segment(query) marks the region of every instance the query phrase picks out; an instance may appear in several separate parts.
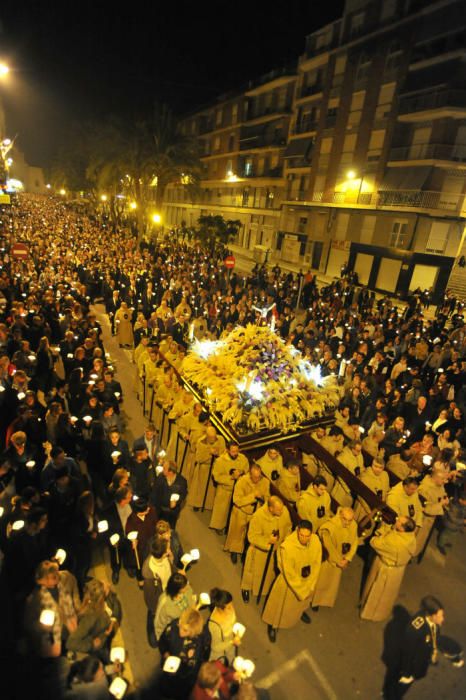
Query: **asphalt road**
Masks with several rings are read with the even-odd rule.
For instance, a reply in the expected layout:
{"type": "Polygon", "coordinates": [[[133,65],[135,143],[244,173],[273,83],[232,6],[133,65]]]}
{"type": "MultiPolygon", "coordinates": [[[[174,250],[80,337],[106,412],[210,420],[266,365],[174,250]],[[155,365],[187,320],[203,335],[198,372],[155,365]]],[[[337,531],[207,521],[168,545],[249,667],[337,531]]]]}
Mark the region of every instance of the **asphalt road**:
{"type": "MultiPolygon", "coordinates": [[[[269,688],[273,700],[328,700],[358,698],[371,700],[379,697],[385,672],[382,656],[385,648],[396,645],[398,617],[385,623],[375,623],[360,620],[358,614],[358,596],[363,562],[357,556],[345,573],[336,606],[313,613],[311,626],[299,623],[294,629],[279,631],[276,644],[269,643],[265,627],[260,618],[261,609],[253,600],[246,606],[240,596],[241,567],[231,563],[227,554],[222,551],[224,539],[208,529],[208,514],[195,513],[186,507],[181,516],[178,530],[185,549],[200,548],[201,559],[189,572],[190,582],[197,593],[218,586],[230,590],[233,595],[238,620],[248,627],[239,654],[253,660],[256,666],[254,680],[257,685],[269,688]]],[[[414,613],[422,596],[433,593],[444,602],[446,614],[444,633],[466,646],[465,606],[466,594],[466,538],[462,537],[446,560],[430,545],[421,565],[412,564],[408,567],[398,602],[400,617],[414,613]]],[[[145,633],[146,613],[143,597],[135,582],[122,573],[117,589],[124,609],[122,632],[136,685],[146,685],[158,667],[159,653],[148,646],[145,633]]],[[[131,362],[131,353],[119,348],[110,334],[107,320],[100,312],[99,319],[103,324],[105,345],[116,365],[117,375],[124,392],[124,412],[127,422],[127,437],[131,445],[134,437],[143,433],[145,422],[141,407],[133,391],[135,367],[131,362]]],[[[431,667],[427,678],[415,684],[407,696],[412,700],[453,700],[466,697],[465,669],[456,669],[442,656],[436,667],[431,667]]],[[[98,312],[104,311],[102,306],[96,306],[98,312]]]]}

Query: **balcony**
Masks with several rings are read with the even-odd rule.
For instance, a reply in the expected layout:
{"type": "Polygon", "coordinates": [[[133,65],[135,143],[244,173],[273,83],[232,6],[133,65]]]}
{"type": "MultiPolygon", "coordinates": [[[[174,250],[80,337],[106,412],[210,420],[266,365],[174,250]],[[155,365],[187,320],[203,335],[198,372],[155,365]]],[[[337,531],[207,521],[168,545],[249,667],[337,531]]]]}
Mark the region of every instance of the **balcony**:
{"type": "Polygon", "coordinates": [[[454,193],[447,193],[435,191],[403,190],[396,191],[379,191],[378,196],[377,207],[402,207],[418,209],[431,209],[438,210],[457,211],[459,207],[461,208],[465,196],[454,193]]]}
{"type": "Polygon", "coordinates": [[[413,144],[409,146],[396,147],[390,150],[388,166],[405,165],[406,161],[412,164],[416,163],[420,165],[431,164],[439,165],[443,162],[450,168],[456,165],[462,168],[466,168],[466,145],[434,144],[413,144]]]}
{"type": "Polygon", "coordinates": [[[374,209],[387,208],[408,209],[435,210],[455,212],[462,211],[465,196],[454,193],[447,193],[435,191],[407,190],[392,190],[390,191],[380,191],[371,193],[343,192],[315,192],[303,199],[302,192],[295,193],[290,199],[289,204],[293,201],[306,201],[306,204],[315,204],[356,207],[362,206],[374,209]]]}
{"type": "Polygon", "coordinates": [[[274,168],[265,168],[261,171],[254,169],[244,170],[240,170],[238,174],[240,179],[244,178],[246,179],[257,178],[279,178],[283,177],[282,165],[274,168]]]}
{"type": "Polygon", "coordinates": [[[264,110],[260,111],[255,111],[251,114],[246,117],[245,121],[247,125],[251,125],[258,124],[288,116],[291,114],[291,106],[289,103],[281,107],[269,107],[264,110]]]}
{"type": "Polygon", "coordinates": [[[296,102],[304,101],[308,98],[313,97],[322,93],[323,91],[323,83],[317,83],[312,85],[303,86],[299,91],[296,97],[296,102]]]}
{"type": "Polygon", "coordinates": [[[293,63],[282,68],[273,70],[263,75],[256,79],[249,82],[248,87],[245,93],[248,96],[254,96],[264,92],[267,92],[282,86],[296,79],[297,77],[297,66],[295,61],[293,63]]]}
{"type": "Polygon", "coordinates": [[[438,119],[447,117],[458,118],[466,118],[466,91],[460,90],[444,90],[431,93],[423,93],[422,95],[401,97],[399,101],[398,110],[398,120],[404,122],[415,122],[433,119],[438,119]]]}
{"type": "Polygon", "coordinates": [[[267,136],[255,135],[253,136],[240,138],[240,150],[243,151],[245,150],[250,151],[264,149],[278,148],[286,146],[286,140],[284,137],[280,137],[273,135],[267,136]]]}

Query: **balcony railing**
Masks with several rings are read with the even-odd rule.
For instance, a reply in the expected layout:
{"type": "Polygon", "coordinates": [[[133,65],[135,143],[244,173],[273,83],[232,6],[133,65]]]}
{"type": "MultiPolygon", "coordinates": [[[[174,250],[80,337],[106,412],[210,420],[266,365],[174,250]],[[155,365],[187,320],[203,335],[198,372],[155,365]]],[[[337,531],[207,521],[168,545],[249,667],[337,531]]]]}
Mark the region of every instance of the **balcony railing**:
{"type": "Polygon", "coordinates": [[[272,177],[270,178],[278,177],[276,178],[282,177],[283,171],[281,166],[273,168],[265,168],[260,171],[253,169],[246,171],[239,171],[239,178],[265,178],[272,177]]]}
{"type": "Polygon", "coordinates": [[[457,162],[466,162],[466,145],[457,144],[453,145],[447,144],[413,144],[409,146],[397,147],[390,150],[389,161],[419,160],[426,159],[446,160],[457,162]]]}
{"type": "Polygon", "coordinates": [[[246,121],[251,121],[265,117],[270,115],[272,117],[276,116],[277,118],[284,114],[287,114],[291,112],[291,105],[292,104],[288,103],[282,107],[277,106],[275,107],[268,107],[265,109],[258,111],[254,111],[246,117],[246,121]]]}
{"type": "Polygon", "coordinates": [[[398,112],[401,115],[431,110],[441,109],[446,107],[459,108],[466,108],[466,91],[460,90],[445,90],[409,97],[400,97],[398,112]]]}
{"type": "Polygon", "coordinates": [[[281,147],[286,145],[286,140],[284,137],[272,136],[265,137],[267,136],[255,135],[257,136],[246,137],[240,138],[240,150],[248,150],[273,146],[281,147]]]}
{"type": "Polygon", "coordinates": [[[401,207],[455,211],[462,207],[465,196],[454,193],[447,193],[435,191],[403,190],[381,191],[372,193],[336,192],[331,193],[315,192],[310,197],[310,202],[328,204],[344,204],[372,206],[376,208],[383,207],[401,207]]]}

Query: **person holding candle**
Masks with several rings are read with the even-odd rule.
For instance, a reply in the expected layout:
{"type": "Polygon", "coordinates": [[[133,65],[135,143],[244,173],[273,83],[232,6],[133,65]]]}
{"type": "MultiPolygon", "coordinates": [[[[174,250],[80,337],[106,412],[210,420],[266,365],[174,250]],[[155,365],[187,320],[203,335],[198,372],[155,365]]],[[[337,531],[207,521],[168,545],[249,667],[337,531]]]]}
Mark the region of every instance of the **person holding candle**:
{"type": "Polygon", "coordinates": [[[236,614],[233,603],[233,598],[230,592],[217,588],[213,588],[210,593],[211,602],[213,609],[208,621],[208,627],[211,637],[211,641],[210,660],[219,660],[227,666],[230,666],[236,654],[237,649],[241,643],[241,637],[235,629],[236,618],[236,614]]]}
{"type": "Polygon", "coordinates": [[[165,590],[169,579],[174,571],[174,568],[168,555],[168,541],[156,535],[152,540],[150,547],[150,553],[144,561],[142,565],[143,589],[145,602],[147,607],[147,623],[146,627],[149,644],[153,647],[157,646],[157,641],[154,626],[154,619],[160,597],[165,590]]]}
{"type": "Polygon", "coordinates": [[[147,556],[150,548],[150,543],[155,532],[155,528],[158,517],[156,512],[152,505],[150,505],[146,499],[136,497],[131,500],[131,507],[132,511],[127,520],[125,528],[126,537],[131,541],[131,548],[127,554],[126,567],[130,575],[136,576],[140,588],[143,588],[142,564],[147,556]]]}
{"type": "Polygon", "coordinates": [[[175,528],[187,495],[187,483],[185,478],[177,472],[177,468],[175,462],[165,459],[162,464],[163,471],[155,480],[153,488],[150,495],[150,500],[157,511],[159,517],[165,520],[174,528],[175,528]]]}
{"type": "Polygon", "coordinates": [[[171,575],[166,584],[166,588],[159,598],[154,621],[156,638],[159,639],[167,625],[174,620],[179,618],[182,613],[188,608],[192,606],[195,596],[186,576],[182,571],[171,573],[171,575]]]}

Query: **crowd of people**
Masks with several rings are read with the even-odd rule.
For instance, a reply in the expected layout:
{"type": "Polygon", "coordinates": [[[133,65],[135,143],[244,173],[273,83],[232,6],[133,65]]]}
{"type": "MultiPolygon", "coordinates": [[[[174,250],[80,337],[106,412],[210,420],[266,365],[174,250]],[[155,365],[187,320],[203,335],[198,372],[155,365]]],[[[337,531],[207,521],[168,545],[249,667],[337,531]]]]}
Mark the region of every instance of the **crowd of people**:
{"type": "MultiPolygon", "coordinates": [[[[111,648],[124,613],[116,592],[122,566],[141,590],[147,609],[147,643],[159,648],[162,663],[156,681],[161,698],[263,697],[248,679],[251,664],[237,655],[244,630],[237,620],[231,592],[221,589],[194,593],[189,582],[189,570],[199,553],[184,551],[176,528],[184,508],[211,512],[210,527],[226,537],[223,546],[234,564],[243,561],[241,589],[245,604],[253,597],[266,600],[263,617],[272,644],[279,629],[310,622],[312,610],[334,605],[343,575],[360,546],[365,553],[366,567],[359,612],[364,620],[386,620],[396,600],[406,566],[414,556],[420,561],[431,536],[444,557],[464,528],[466,326],[461,302],[448,295],[433,317],[424,316],[422,295],[413,295],[405,306],[357,285],[348,276],[321,287],[312,273],[296,275],[258,265],[247,276],[224,267],[225,249],[167,239],[141,244],[124,228],[104,237],[99,219],[50,198],[23,196],[0,215],[0,427],[1,587],[11,606],[5,612],[5,646],[37,687],[70,698],[106,697],[125,675],[111,648]],[[289,458],[274,444],[252,459],[234,443],[226,444],[202,406],[182,384],[183,359],[191,341],[224,337],[238,324],[272,322],[277,333],[326,375],[338,376],[341,400],[332,427],[315,429],[310,437],[397,514],[394,524],[380,523],[358,489],[309,451],[289,458]],[[131,446],[125,438],[124,396],[93,305],[102,302],[118,345],[131,349],[136,371],[135,387],[148,420],[131,446]],[[100,555],[110,563],[112,585],[94,575],[93,560],[100,555]],[[12,257],[11,244],[19,239],[30,247],[26,259],[12,257]]],[[[409,643],[387,688],[386,697],[400,697],[428,668],[405,670],[409,643]]],[[[428,644],[432,657],[441,647],[433,633],[428,644]]],[[[461,649],[447,650],[454,663],[461,664],[461,649]]]]}

